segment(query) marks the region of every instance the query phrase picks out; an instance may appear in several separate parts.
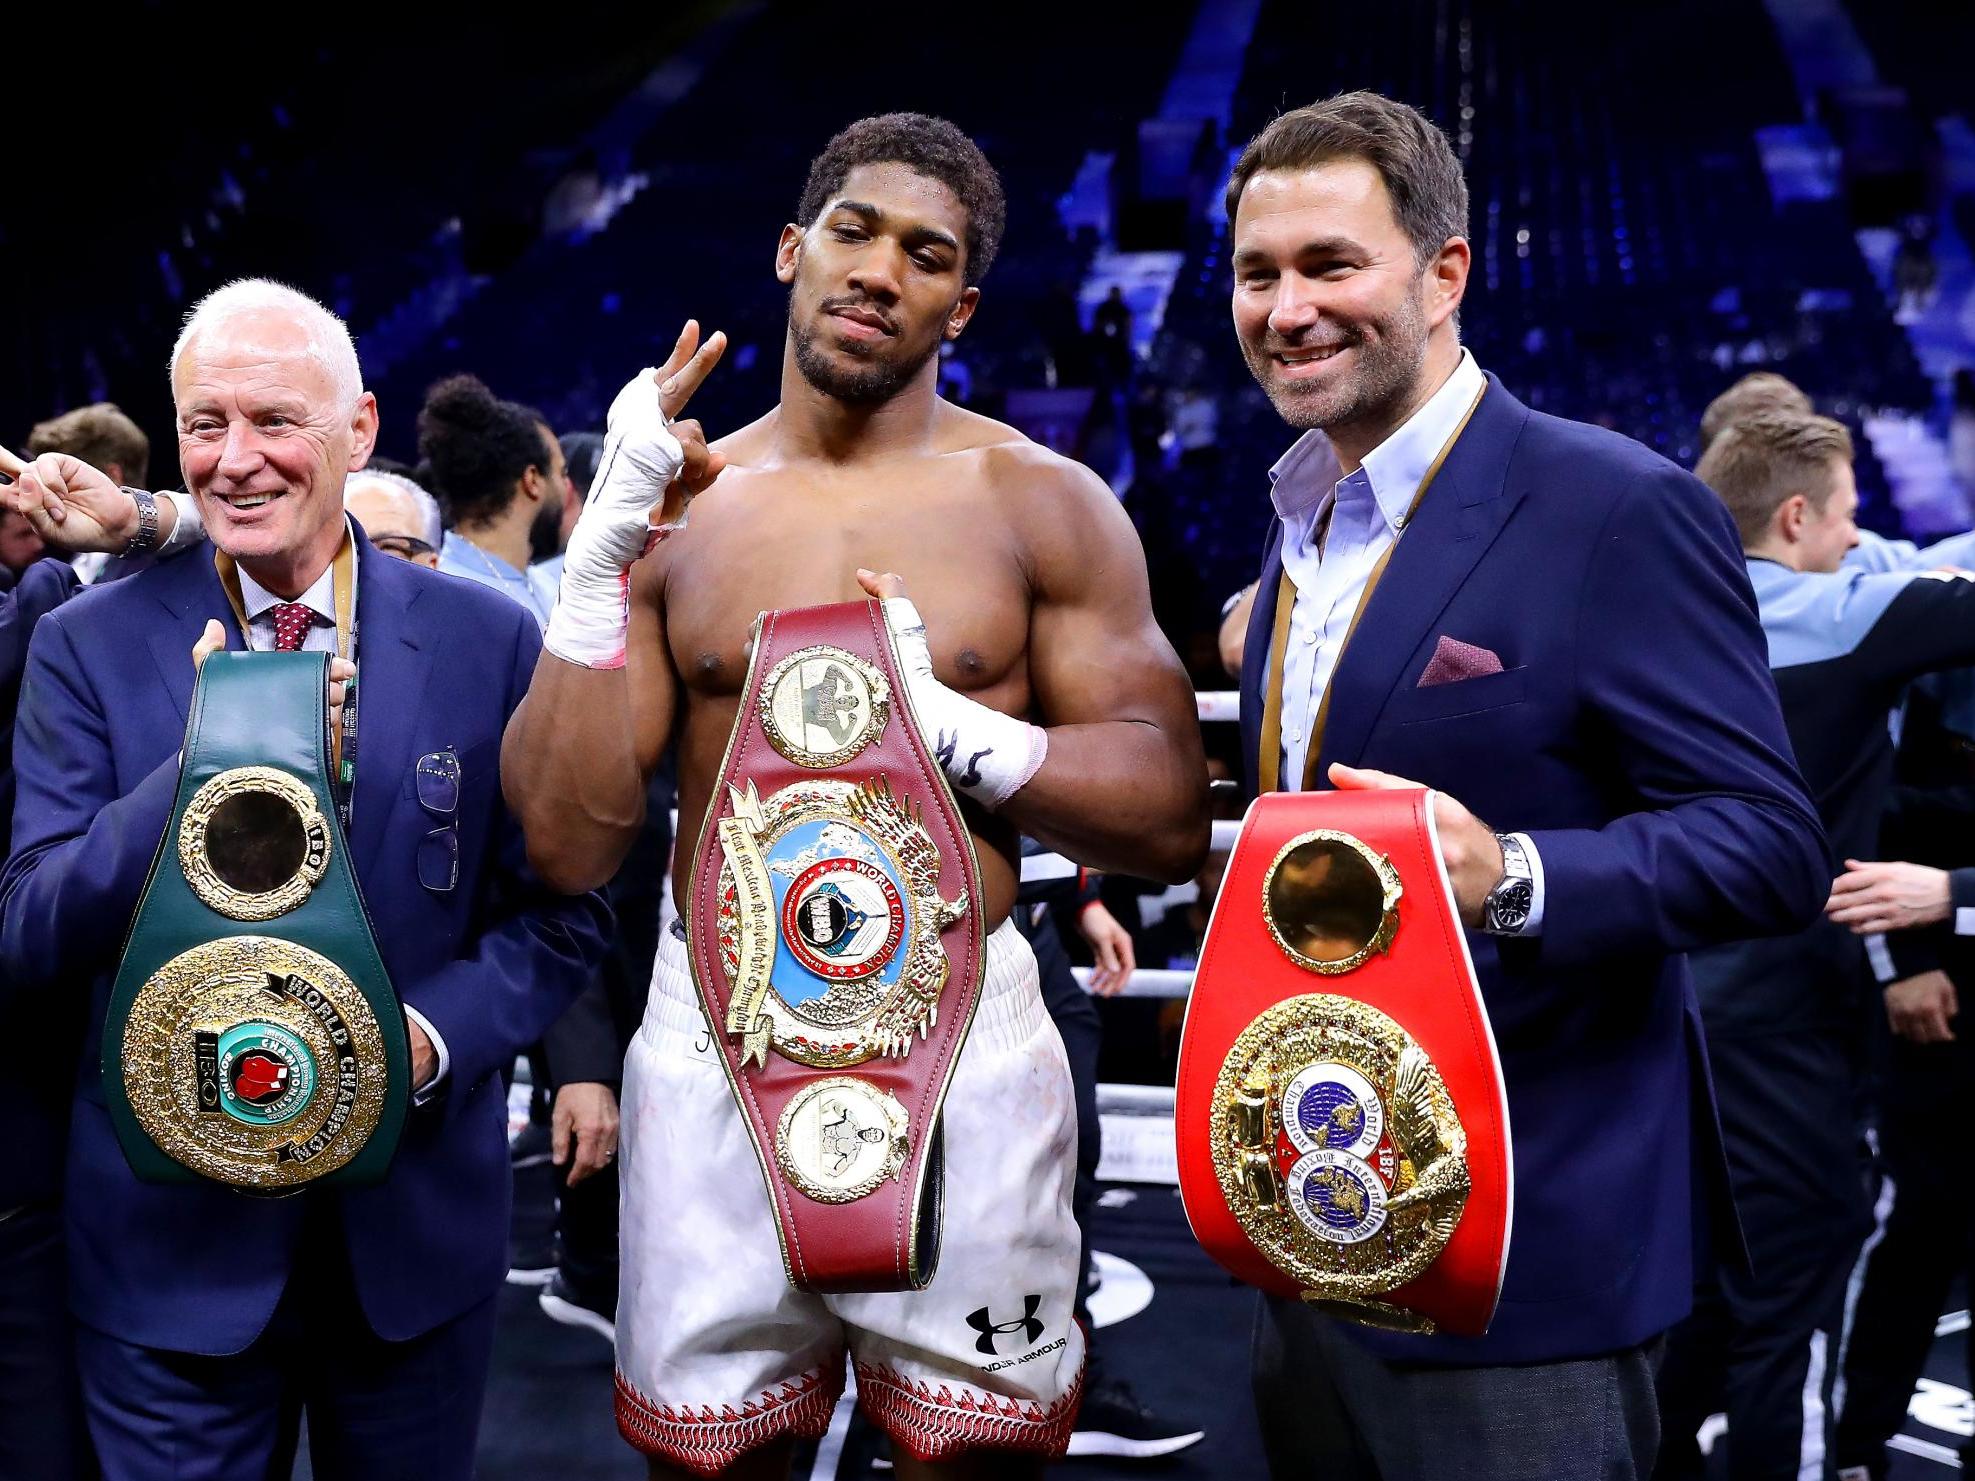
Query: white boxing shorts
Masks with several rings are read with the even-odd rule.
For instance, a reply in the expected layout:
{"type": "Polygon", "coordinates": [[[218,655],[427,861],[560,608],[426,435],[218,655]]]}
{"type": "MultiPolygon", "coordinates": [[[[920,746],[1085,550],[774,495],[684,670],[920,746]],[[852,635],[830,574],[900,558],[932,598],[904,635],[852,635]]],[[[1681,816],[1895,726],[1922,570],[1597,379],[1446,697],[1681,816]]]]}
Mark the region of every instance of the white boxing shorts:
{"type": "Polygon", "coordinates": [[[1079,1233],[1070,1209],[1076,1145],[1075,1106],[1065,1051],[1041,1001],[1034,954],[1011,923],[988,937],[983,993],[944,1100],[944,1222],[936,1277],[920,1292],[811,1295],[789,1285],[762,1173],[691,978],[686,944],[671,930],[662,933],[647,1012],[626,1056],[619,1161],[622,1191],[621,1282],[617,1322],[616,1413],[621,1434],[640,1452],[709,1475],[783,1435],[821,1436],[843,1389],[845,1349],[856,1365],[857,1401],[896,1444],[925,1461],[993,1447],[1058,1456],[1066,1447],[1082,1391],[1085,1339],[1071,1312],[1079,1270],[1079,1233]]]}

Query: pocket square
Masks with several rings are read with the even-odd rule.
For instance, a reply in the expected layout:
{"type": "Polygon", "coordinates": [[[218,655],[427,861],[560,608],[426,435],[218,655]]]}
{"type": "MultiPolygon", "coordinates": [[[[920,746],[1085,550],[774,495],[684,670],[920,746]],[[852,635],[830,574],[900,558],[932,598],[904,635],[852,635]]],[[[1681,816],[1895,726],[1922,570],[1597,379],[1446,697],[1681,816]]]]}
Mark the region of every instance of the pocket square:
{"type": "Polygon", "coordinates": [[[1505,668],[1498,655],[1491,650],[1459,641],[1442,634],[1430,660],[1419,679],[1416,687],[1426,688],[1502,672],[1505,668]]]}

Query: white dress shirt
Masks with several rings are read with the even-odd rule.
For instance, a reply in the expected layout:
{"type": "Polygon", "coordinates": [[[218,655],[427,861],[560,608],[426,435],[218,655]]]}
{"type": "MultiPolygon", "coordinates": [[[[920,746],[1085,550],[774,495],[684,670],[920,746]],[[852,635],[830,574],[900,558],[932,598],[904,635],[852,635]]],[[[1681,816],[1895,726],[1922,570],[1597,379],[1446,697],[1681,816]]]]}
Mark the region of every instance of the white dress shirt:
{"type": "MultiPolygon", "coordinates": [[[[1360,469],[1346,476],[1327,437],[1321,431],[1307,431],[1270,470],[1272,502],[1284,528],[1282,563],[1295,592],[1283,662],[1281,709],[1281,785],[1284,790],[1300,790],[1314,725],[1373,570],[1401,534],[1423,480],[1466,417],[1486,381],[1471,353],[1465,349],[1449,379],[1404,423],[1367,454],[1360,469]]],[[[1544,893],[1541,860],[1527,835],[1515,834],[1530,861],[1534,900],[1523,935],[1537,934],[1541,923],[1544,893]]]]}
{"type": "MultiPolygon", "coordinates": [[[[304,652],[334,652],[337,643],[334,590],[334,562],[297,600],[312,609],[312,621],[301,646],[304,652]]],[[[252,651],[274,651],[276,644],[273,607],[288,600],[266,590],[242,567],[238,567],[242,600],[248,619],[248,642],[252,651]]],[[[443,1037],[423,1014],[400,1000],[404,1013],[425,1032],[435,1052],[438,1067],[432,1080],[413,1094],[413,1104],[424,1104],[439,1092],[449,1071],[450,1057],[443,1037]]]]}

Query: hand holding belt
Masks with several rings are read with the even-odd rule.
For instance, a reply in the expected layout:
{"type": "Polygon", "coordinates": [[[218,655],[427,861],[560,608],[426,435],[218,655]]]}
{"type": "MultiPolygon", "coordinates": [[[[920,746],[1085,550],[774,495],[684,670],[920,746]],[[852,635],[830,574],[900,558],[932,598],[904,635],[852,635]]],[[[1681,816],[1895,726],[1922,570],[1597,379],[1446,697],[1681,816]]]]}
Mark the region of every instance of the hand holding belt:
{"type": "Polygon", "coordinates": [[[395,1149],[408,1097],[409,1061],[404,1020],[370,930],[330,788],[326,744],[326,653],[216,653],[206,658],[194,693],[173,812],[136,913],[110,1001],[102,1049],[105,1093],[114,1128],[132,1170],[149,1182],[213,1179],[250,1192],[286,1193],[320,1178],[352,1183],[381,1181],[395,1149]]]}
{"type": "Polygon", "coordinates": [[[931,738],[934,752],[953,788],[989,809],[997,809],[1034,776],[1047,756],[1047,733],[1040,727],[984,705],[937,680],[924,623],[911,599],[895,595],[883,601],[886,620],[896,644],[901,669],[916,721],[931,738]]]}
{"type": "Polygon", "coordinates": [[[884,618],[874,601],[763,614],[739,713],[697,846],[688,901],[688,937],[695,981],[765,1177],[791,1283],[810,1291],[915,1289],[930,1281],[937,1260],[940,1214],[939,1109],[980,991],[983,958],[978,870],[968,829],[916,724],[884,618]]]}
{"type": "Polygon", "coordinates": [[[1280,1295],[1298,1294],[1338,1316],[1391,1329],[1480,1335],[1493,1317],[1507,1252],[1512,1174],[1506,1100],[1490,1028],[1430,823],[1430,792],[1410,790],[1265,794],[1251,808],[1229,864],[1201,957],[1183,1035],[1176,1104],[1181,1193],[1191,1225],[1206,1250],[1240,1279],[1280,1295]]]}

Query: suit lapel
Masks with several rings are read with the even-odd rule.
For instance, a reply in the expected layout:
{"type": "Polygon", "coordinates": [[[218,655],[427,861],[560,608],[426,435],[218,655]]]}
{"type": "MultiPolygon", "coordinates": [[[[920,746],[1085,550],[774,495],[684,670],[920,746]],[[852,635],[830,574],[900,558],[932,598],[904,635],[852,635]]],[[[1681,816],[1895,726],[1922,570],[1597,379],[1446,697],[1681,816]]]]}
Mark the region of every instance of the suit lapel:
{"type": "Polygon", "coordinates": [[[123,579],[147,579],[170,620],[150,626],[147,637],[164,688],[183,725],[187,718],[194,679],[191,655],[208,619],[219,619],[227,632],[227,647],[237,650],[244,646],[213,562],[213,547],[207,542],[151,569],[123,579]]]}
{"type": "Polygon", "coordinates": [[[1239,701],[1244,767],[1251,796],[1259,787],[1259,748],[1263,724],[1271,646],[1282,573],[1283,524],[1272,512],[1264,559],[1244,641],[1239,701]]]}
{"type": "Polygon", "coordinates": [[[1408,663],[1522,499],[1524,490],[1507,487],[1508,457],[1530,413],[1490,375],[1488,389],[1403,534],[1331,681],[1331,698],[1318,775],[1323,777],[1331,761],[1359,764],[1365,741],[1397,685],[1410,678],[1408,663]]]}
{"type": "Polygon", "coordinates": [[[411,612],[424,586],[411,569],[380,553],[359,535],[358,644],[359,677],[358,746],[350,847],[359,879],[366,874],[391,826],[391,814],[400,804],[402,783],[415,760],[415,718],[421,708],[414,698],[424,691],[436,641],[420,634],[411,612]]]}

